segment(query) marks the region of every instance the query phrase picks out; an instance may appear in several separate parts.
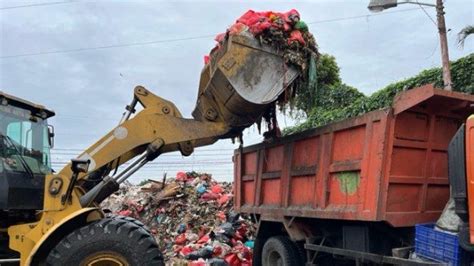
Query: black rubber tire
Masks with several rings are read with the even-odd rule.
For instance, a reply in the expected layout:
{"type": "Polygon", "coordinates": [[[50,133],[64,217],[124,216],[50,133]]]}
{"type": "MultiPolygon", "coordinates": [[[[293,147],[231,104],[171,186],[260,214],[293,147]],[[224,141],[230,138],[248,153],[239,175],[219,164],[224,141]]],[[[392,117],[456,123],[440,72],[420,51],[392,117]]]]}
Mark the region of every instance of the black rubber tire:
{"type": "Polygon", "coordinates": [[[144,224],[140,221],[134,218],[126,216],[110,214],[109,214],[105,217],[117,220],[121,220],[125,221],[130,222],[140,227],[146,231],[151,235],[151,232],[149,228],[144,224]]]}
{"type": "Polygon", "coordinates": [[[272,266],[276,265],[289,266],[298,266],[303,265],[300,259],[300,255],[295,243],[291,241],[288,237],[284,236],[276,236],[268,239],[265,243],[263,247],[262,254],[262,266],[272,266]]]}
{"type": "Polygon", "coordinates": [[[254,266],[262,266],[262,254],[263,246],[265,243],[266,239],[262,238],[256,238],[254,242],[253,255],[252,261],[253,265],[254,266]]]}
{"type": "Polygon", "coordinates": [[[298,251],[299,257],[300,255],[300,260],[302,264],[302,265],[306,265],[305,264],[307,260],[307,252],[305,248],[304,247],[305,242],[303,241],[298,241],[300,242],[296,242],[295,245],[298,251]]]}
{"type": "Polygon", "coordinates": [[[458,231],[458,237],[459,245],[472,256],[474,255],[474,245],[470,243],[469,227],[467,226],[463,226],[460,229],[459,233],[458,231]]]}
{"type": "Polygon", "coordinates": [[[125,259],[127,264],[132,266],[137,265],[164,265],[163,257],[157,246],[155,239],[141,226],[134,221],[120,217],[108,217],[85,226],[74,231],[60,241],[55,248],[51,251],[46,260],[46,265],[80,265],[84,263],[84,259],[95,254],[112,253],[120,255],[122,259],[125,259]]]}

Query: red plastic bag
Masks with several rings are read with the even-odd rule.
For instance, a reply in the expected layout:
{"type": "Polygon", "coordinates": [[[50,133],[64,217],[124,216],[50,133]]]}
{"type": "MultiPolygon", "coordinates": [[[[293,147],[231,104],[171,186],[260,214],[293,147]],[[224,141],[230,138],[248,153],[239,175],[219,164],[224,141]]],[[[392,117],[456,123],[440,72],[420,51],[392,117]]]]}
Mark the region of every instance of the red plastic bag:
{"type": "Polygon", "coordinates": [[[225,39],[226,33],[221,33],[217,35],[216,34],[215,41],[219,43],[220,43],[224,41],[225,39]]]}
{"type": "Polygon", "coordinates": [[[305,42],[303,37],[301,31],[297,30],[293,30],[291,33],[289,38],[288,39],[288,44],[290,44],[294,42],[299,42],[300,44],[305,45],[305,42]]]}
{"type": "Polygon", "coordinates": [[[187,181],[188,179],[188,177],[186,173],[184,172],[180,172],[182,171],[178,172],[177,172],[176,176],[176,180],[181,181],[187,181]]]}
{"type": "Polygon", "coordinates": [[[249,10],[241,16],[237,21],[237,23],[241,23],[245,25],[250,27],[250,26],[255,24],[261,20],[263,18],[264,18],[261,13],[253,11],[254,10],[249,10]]]}
{"type": "Polygon", "coordinates": [[[216,215],[216,217],[220,220],[224,222],[226,221],[226,216],[224,212],[223,211],[219,211],[216,215]]]}
{"type": "Polygon", "coordinates": [[[197,242],[197,244],[203,244],[208,242],[210,238],[209,235],[205,235],[201,237],[197,242]]]}
{"type": "Polygon", "coordinates": [[[187,239],[186,240],[186,236],[184,233],[179,235],[175,238],[175,244],[180,245],[182,245],[186,243],[187,239]]]}
{"type": "Polygon", "coordinates": [[[219,194],[223,192],[223,191],[222,187],[218,184],[215,185],[214,184],[211,188],[211,191],[214,193],[219,194]]]}
{"type": "Polygon", "coordinates": [[[248,26],[240,22],[236,22],[238,23],[233,24],[228,30],[229,35],[237,35],[247,30],[248,30],[248,26]]]}
{"type": "Polygon", "coordinates": [[[206,201],[215,200],[219,199],[219,195],[211,192],[207,192],[202,194],[201,199],[206,201]]]}
{"type": "Polygon", "coordinates": [[[221,255],[223,251],[222,247],[218,246],[217,246],[213,248],[213,256],[217,256],[221,255]]]}
{"type": "Polygon", "coordinates": [[[255,36],[260,34],[264,31],[268,29],[272,26],[272,23],[266,18],[265,17],[264,21],[258,22],[257,23],[250,26],[249,27],[249,31],[255,36]]]}
{"type": "Polygon", "coordinates": [[[181,256],[185,256],[194,251],[194,249],[189,246],[184,246],[180,251],[180,253],[183,255],[181,256]]]}
{"type": "Polygon", "coordinates": [[[220,198],[219,197],[217,201],[220,206],[225,205],[232,197],[232,196],[228,194],[226,194],[222,195],[220,198]]]}
{"type": "Polygon", "coordinates": [[[237,255],[232,253],[227,255],[226,255],[224,259],[228,264],[230,266],[238,266],[242,263],[241,262],[237,255]]]}
{"type": "Polygon", "coordinates": [[[119,212],[118,215],[125,216],[129,217],[130,216],[133,214],[131,210],[123,210],[119,212]]]}
{"type": "Polygon", "coordinates": [[[300,15],[298,11],[294,9],[291,9],[291,10],[283,14],[283,16],[286,22],[294,24],[295,23],[300,20],[300,15]]]}

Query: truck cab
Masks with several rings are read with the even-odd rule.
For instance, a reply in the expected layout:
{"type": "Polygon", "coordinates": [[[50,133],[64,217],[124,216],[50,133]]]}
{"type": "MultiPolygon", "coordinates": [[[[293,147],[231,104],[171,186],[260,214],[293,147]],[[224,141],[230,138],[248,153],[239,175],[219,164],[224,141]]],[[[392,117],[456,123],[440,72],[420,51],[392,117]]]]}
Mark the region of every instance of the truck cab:
{"type": "Polygon", "coordinates": [[[52,143],[52,127],[48,127],[47,118],[54,116],[54,112],[43,107],[1,92],[0,97],[0,209],[3,212],[9,210],[37,210],[42,209],[43,201],[44,179],[45,175],[51,173],[51,163],[50,150],[52,143]]]}
{"type": "Polygon", "coordinates": [[[34,221],[37,211],[42,209],[43,204],[45,176],[52,172],[51,165],[50,149],[53,142],[53,128],[47,124],[47,119],[55,114],[41,105],[35,104],[4,93],[0,91],[0,259],[6,259],[17,256],[8,248],[8,237],[6,230],[9,226],[27,221],[34,221]]]}

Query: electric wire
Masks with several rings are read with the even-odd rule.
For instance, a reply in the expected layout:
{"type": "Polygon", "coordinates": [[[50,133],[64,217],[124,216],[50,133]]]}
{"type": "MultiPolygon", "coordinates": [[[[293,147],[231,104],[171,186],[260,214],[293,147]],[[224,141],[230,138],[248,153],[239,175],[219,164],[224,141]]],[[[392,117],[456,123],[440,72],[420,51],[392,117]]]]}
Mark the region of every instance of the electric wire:
{"type": "Polygon", "coordinates": [[[32,7],[45,6],[60,5],[65,4],[78,3],[80,2],[74,1],[62,1],[60,2],[53,2],[41,3],[22,5],[14,6],[0,7],[0,10],[2,10],[17,9],[24,8],[32,7]]]}
{"type": "MultiPolygon", "coordinates": [[[[9,55],[0,56],[0,59],[6,59],[35,56],[44,55],[59,54],[79,52],[87,51],[100,50],[115,48],[129,47],[136,46],[142,46],[159,44],[195,40],[201,39],[212,38],[217,34],[208,34],[204,35],[192,36],[180,38],[173,38],[157,40],[149,41],[127,43],[106,45],[100,46],[69,49],[37,52],[9,55]]],[[[345,17],[330,19],[315,21],[306,24],[316,24],[332,22],[364,18],[385,15],[396,13],[406,12],[416,10],[419,8],[415,8],[413,9],[406,9],[389,12],[373,14],[353,16],[349,17],[345,17]]]]}
{"type": "Polygon", "coordinates": [[[436,28],[437,26],[437,24],[434,20],[425,9],[418,1],[419,0],[416,0],[416,2],[421,9],[431,21],[435,26],[436,28]]]}

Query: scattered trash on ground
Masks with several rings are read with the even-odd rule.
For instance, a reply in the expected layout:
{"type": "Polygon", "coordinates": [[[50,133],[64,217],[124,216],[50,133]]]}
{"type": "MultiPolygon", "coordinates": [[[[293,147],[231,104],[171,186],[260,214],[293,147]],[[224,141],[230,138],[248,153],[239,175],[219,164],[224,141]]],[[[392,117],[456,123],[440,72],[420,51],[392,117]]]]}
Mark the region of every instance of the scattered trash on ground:
{"type": "Polygon", "coordinates": [[[168,265],[227,265],[232,266],[245,265],[252,266],[252,255],[254,228],[250,221],[241,217],[232,211],[233,188],[231,183],[225,182],[218,182],[212,179],[211,175],[192,172],[187,173],[179,172],[176,177],[168,180],[164,177],[162,181],[151,180],[141,185],[124,184],[118,192],[108,198],[101,206],[115,214],[136,218],[144,223],[155,237],[168,265]]]}

